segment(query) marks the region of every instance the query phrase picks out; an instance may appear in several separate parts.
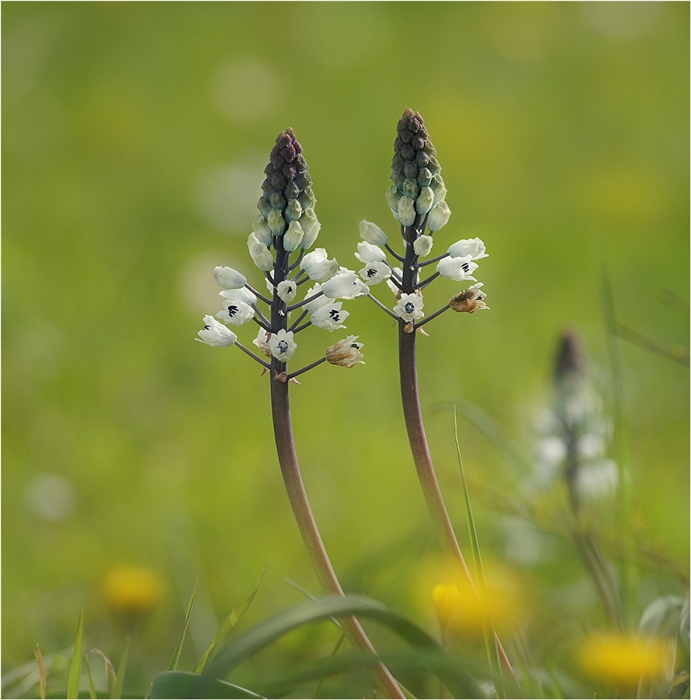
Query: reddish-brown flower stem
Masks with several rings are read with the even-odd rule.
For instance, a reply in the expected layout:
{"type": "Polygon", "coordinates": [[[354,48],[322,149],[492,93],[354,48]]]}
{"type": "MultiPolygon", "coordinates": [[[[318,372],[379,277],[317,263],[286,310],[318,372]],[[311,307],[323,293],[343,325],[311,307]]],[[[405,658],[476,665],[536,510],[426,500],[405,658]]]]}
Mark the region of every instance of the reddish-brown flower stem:
{"type": "MultiPolygon", "coordinates": [[[[272,415],[277,451],[284,483],[297,524],[321,587],[325,593],[343,596],[343,590],[334,571],[322,540],[308,500],[298,463],[293,437],[287,383],[271,380],[272,415]]],[[[348,617],[341,620],[344,632],[354,646],[365,653],[377,656],[377,653],[356,617],[348,617]]],[[[384,664],[380,660],[374,668],[375,679],[382,693],[389,698],[405,698],[398,684],[384,664]]],[[[283,365],[274,360],[277,369],[282,369],[283,365]]]]}
{"type": "MultiPolygon", "coordinates": [[[[443,499],[427,442],[419,399],[416,363],[416,333],[408,333],[404,331],[405,323],[401,321],[399,325],[399,352],[400,378],[404,416],[413,458],[426,503],[438,537],[442,545],[457,563],[463,575],[475,591],[475,586],[460,548],[443,499]]],[[[511,665],[499,639],[495,632],[497,647],[502,665],[513,675],[511,665]]]]}

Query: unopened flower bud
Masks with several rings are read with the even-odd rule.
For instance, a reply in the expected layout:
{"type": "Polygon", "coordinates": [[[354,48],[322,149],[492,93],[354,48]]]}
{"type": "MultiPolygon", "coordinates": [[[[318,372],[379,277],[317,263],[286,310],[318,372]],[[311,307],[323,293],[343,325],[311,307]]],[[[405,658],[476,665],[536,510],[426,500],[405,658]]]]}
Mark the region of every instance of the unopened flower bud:
{"type": "Polygon", "coordinates": [[[434,202],[434,193],[430,187],[424,187],[420,192],[420,193],[416,200],[416,209],[419,215],[423,215],[430,211],[434,202]]]}
{"type": "Polygon", "coordinates": [[[396,186],[397,185],[393,185],[386,191],[386,198],[390,208],[393,214],[397,221],[399,220],[398,209],[398,203],[402,195],[401,194],[396,186]]]}
{"type": "Polygon", "coordinates": [[[259,241],[270,247],[273,243],[273,235],[264,217],[260,214],[255,220],[253,224],[253,230],[259,241]]]}
{"type": "Polygon", "coordinates": [[[310,209],[314,209],[317,201],[314,195],[312,187],[308,187],[299,194],[298,200],[303,210],[310,209]]]}
{"type": "Polygon", "coordinates": [[[415,254],[419,257],[424,257],[428,255],[431,251],[433,244],[433,240],[432,236],[426,235],[420,235],[415,241],[413,245],[415,254]]]}
{"type": "Polygon", "coordinates": [[[406,179],[403,184],[401,191],[404,196],[414,200],[417,197],[419,190],[417,183],[414,179],[406,179]]]}
{"type": "Polygon", "coordinates": [[[439,201],[432,207],[427,221],[427,225],[430,231],[437,231],[444,227],[449,220],[451,213],[451,211],[445,201],[439,201]]]}
{"type": "Polygon", "coordinates": [[[239,289],[243,287],[247,284],[247,280],[244,275],[230,267],[224,267],[218,266],[214,268],[213,273],[215,279],[218,285],[224,289],[239,289]]]}
{"type": "Polygon", "coordinates": [[[282,236],[286,227],[286,222],[281,212],[276,209],[271,209],[267,218],[267,222],[270,230],[274,236],[282,236]]]}
{"type": "Polygon", "coordinates": [[[265,356],[272,357],[271,349],[268,342],[272,334],[260,327],[257,337],[253,342],[265,356]]]}
{"type": "Polygon", "coordinates": [[[284,215],[285,220],[289,222],[296,221],[299,219],[302,213],[302,207],[298,199],[291,199],[288,203],[285,210],[284,215]]]}
{"type": "Polygon", "coordinates": [[[321,228],[321,224],[317,218],[313,209],[305,209],[302,214],[299,221],[304,233],[303,239],[300,244],[300,247],[305,250],[309,249],[315,242],[321,228]]]}
{"type": "Polygon", "coordinates": [[[359,226],[361,238],[371,244],[378,246],[385,246],[388,242],[388,237],[384,231],[373,223],[365,220],[361,221],[359,226]]]}
{"type": "Polygon", "coordinates": [[[403,226],[411,226],[414,222],[416,214],[414,201],[408,197],[402,196],[398,203],[398,216],[399,220],[403,226]]]}
{"type": "Polygon", "coordinates": [[[299,247],[304,236],[303,229],[298,221],[291,221],[291,222],[283,238],[283,244],[284,250],[291,252],[299,247]]]}
{"type": "Polygon", "coordinates": [[[262,271],[269,271],[273,266],[273,257],[267,246],[259,241],[255,233],[251,233],[248,238],[248,250],[256,266],[262,271]]]}
{"type": "Polygon", "coordinates": [[[464,290],[449,300],[449,305],[454,311],[472,313],[478,310],[489,309],[486,305],[484,301],[486,294],[480,290],[484,283],[478,283],[464,290]]]}
{"type": "Polygon", "coordinates": [[[359,336],[348,336],[347,338],[339,341],[325,350],[325,356],[328,362],[332,364],[351,368],[358,363],[364,364],[363,357],[365,356],[360,352],[364,344],[356,342],[359,336]]]}

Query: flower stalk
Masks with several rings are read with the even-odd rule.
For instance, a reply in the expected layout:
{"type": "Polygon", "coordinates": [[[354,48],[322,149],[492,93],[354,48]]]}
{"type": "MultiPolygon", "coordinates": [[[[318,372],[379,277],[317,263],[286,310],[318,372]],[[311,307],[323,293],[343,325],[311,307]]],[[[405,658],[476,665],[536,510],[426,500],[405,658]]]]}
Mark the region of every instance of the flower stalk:
{"type": "MultiPolygon", "coordinates": [[[[288,362],[297,349],[296,335],[311,326],[331,331],[346,327],[341,323],[348,315],[339,299],[352,299],[368,292],[368,287],[351,271],[339,267],[336,260],[329,260],[323,248],[305,254],[315,241],[320,228],[314,209],[315,200],[308,168],[292,128],[280,134],[272,151],[258,205],[259,213],[248,239],[248,250],[255,264],[264,274],[272,291],[271,298],[263,296],[250,287],[242,274],[230,268],[215,268],[214,276],[219,285],[226,288],[220,293],[227,305],[216,316],[225,323],[238,326],[253,319],[261,328],[254,343],[271,363],[260,358],[239,343],[235,334],[211,316],[204,317],[205,327],[199,334],[201,341],[213,346],[237,346],[269,372],[272,417],[278,460],[289,501],[299,530],[318,580],[325,594],[345,595],[329,558],[311,509],[300,471],[292,429],[289,399],[289,383],[298,376],[326,362],[348,367],[362,362],[361,345],[353,335],[328,347],[322,357],[293,372],[288,373],[288,362]],[[292,304],[300,284],[311,279],[321,285],[308,291],[304,300],[292,304]],[[289,318],[291,311],[298,311],[298,319],[291,325],[289,318]],[[258,307],[259,300],[270,307],[265,315],[258,307]]],[[[343,631],[355,647],[363,652],[378,657],[377,653],[357,619],[351,616],[342,620],[343,631]]],[[[374,669],[374,677],[383,695],[389,698],[405,698],[404,694],[385,665],[378,659],[374,669]]]]}
{"type": "MultiPolygon", "coordinates": [[[[467,280],[476,281],[472,274],[478,265],[475,261],[486,257],[484,244],[479,238],[459,240],[444,253],[423,262],[433,249],[433,235],[447,224],[451,212],[445,201],[446,190],[435,150],[421,116],[408,108],[398,123],[392,165],[392,184],[386,197],[395,219],[400,223],[400,231],[405,250],[402,256],[391,247],[387,235],[375,224],[364,220],[360,225],[361,237],[373,247],[382,246],[402,265],[402,269],[390,268],[391,273],[386,281],[397,300],[392,312],[371,294],[372,299],[390,315],[397,319],[398,327],[401,395],[406,428],[413,458],[425,501],[437,535],[444,549],[456,563],[463,579],[475,593],[476,588],[455,534],[439,485],[427,441],[420,404],[416,362],[416,331],[424,332],[421,327],[448,310],[471,313],[486,308],[480,282],[453,296],[447,304],[425,317],[423,291],[439,278],[447,278],[459,282],[467,280]],[[423,281],[419,279],[420,268],[435,263],[437,267],[423,281]]],[[[502,665],[513,676],[512,669],[502,645],[495,633],[496,645],[502,665]]],[[[359,273],[367,284],[375,284],[381,280],[366,268],[359,273]]],[[[386,255],[382,249],[380,260],[384,264],[386,255]]]]}

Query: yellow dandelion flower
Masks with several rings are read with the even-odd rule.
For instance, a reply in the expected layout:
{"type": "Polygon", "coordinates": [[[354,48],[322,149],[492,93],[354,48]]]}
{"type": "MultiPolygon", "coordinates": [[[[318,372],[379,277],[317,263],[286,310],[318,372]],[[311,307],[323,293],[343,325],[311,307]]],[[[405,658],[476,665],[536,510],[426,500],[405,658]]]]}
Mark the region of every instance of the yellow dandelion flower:
{"type": "Polygon", "coordinates": [[[671,672],[673,650],[670,642],[659,638],[613,633],[605,633],[591,636],[585,639],[580,650],[580,660],[582,668],[591,679],[621,688],[629,688],[637,686],[641,682],[655,682],[671,672]]]}
{"type": "Polygon", "coordinates": [[[443,634],[448,631],[461,638],[482,638],[485,624],[492,622],[498,631],[507,631],[513,627],[525,613],[527,608],[527,601],[518,578],[509,571],[488,565],[485,569],[485,590],[477,591],[469,581],[458,574],[457,570],[443,567],[432,569],[437,574],[436,581],[432,586],[432,600],[438,621],[443,634]]]}
{"type": "Polygon", "coordinates": [[[108,572],[103,583],[103,594],[106,604],[114,613],[132,617],[139,617],[149,612],[159,602],[165,591],[165,581],[157,572],[149,568],[132,566],[118,566],[108,572]]]}

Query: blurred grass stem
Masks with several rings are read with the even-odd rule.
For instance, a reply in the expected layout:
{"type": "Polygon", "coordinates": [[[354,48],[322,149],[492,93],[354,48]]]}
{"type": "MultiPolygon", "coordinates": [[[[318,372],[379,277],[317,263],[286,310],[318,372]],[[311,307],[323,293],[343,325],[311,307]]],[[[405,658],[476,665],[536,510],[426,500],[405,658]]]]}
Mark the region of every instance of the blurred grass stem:
{"type": "MultiPolygon", "coordinates": [[[[283,478],[288,496],[298,527],[319,582],[325,593],[344,596],[343,590],[334,571],[322,540],[308,500],[298,463],[293,436],[289,402],[288,383],[271,379],[271,396],[272,414],[277,452],[283,478]]],[[[377,653],[356,617],[348,616],[342,620],[343,631],[356,648],[377,657],[377,653]]],[[[389,698],[405,698],[396,681],[383,663],[379,661],[374,669],[375,679],[382,693],[389,698]]],[[[284,369],[285,365],[274,358],[272,371],[280,374],[284,369]]]]}

